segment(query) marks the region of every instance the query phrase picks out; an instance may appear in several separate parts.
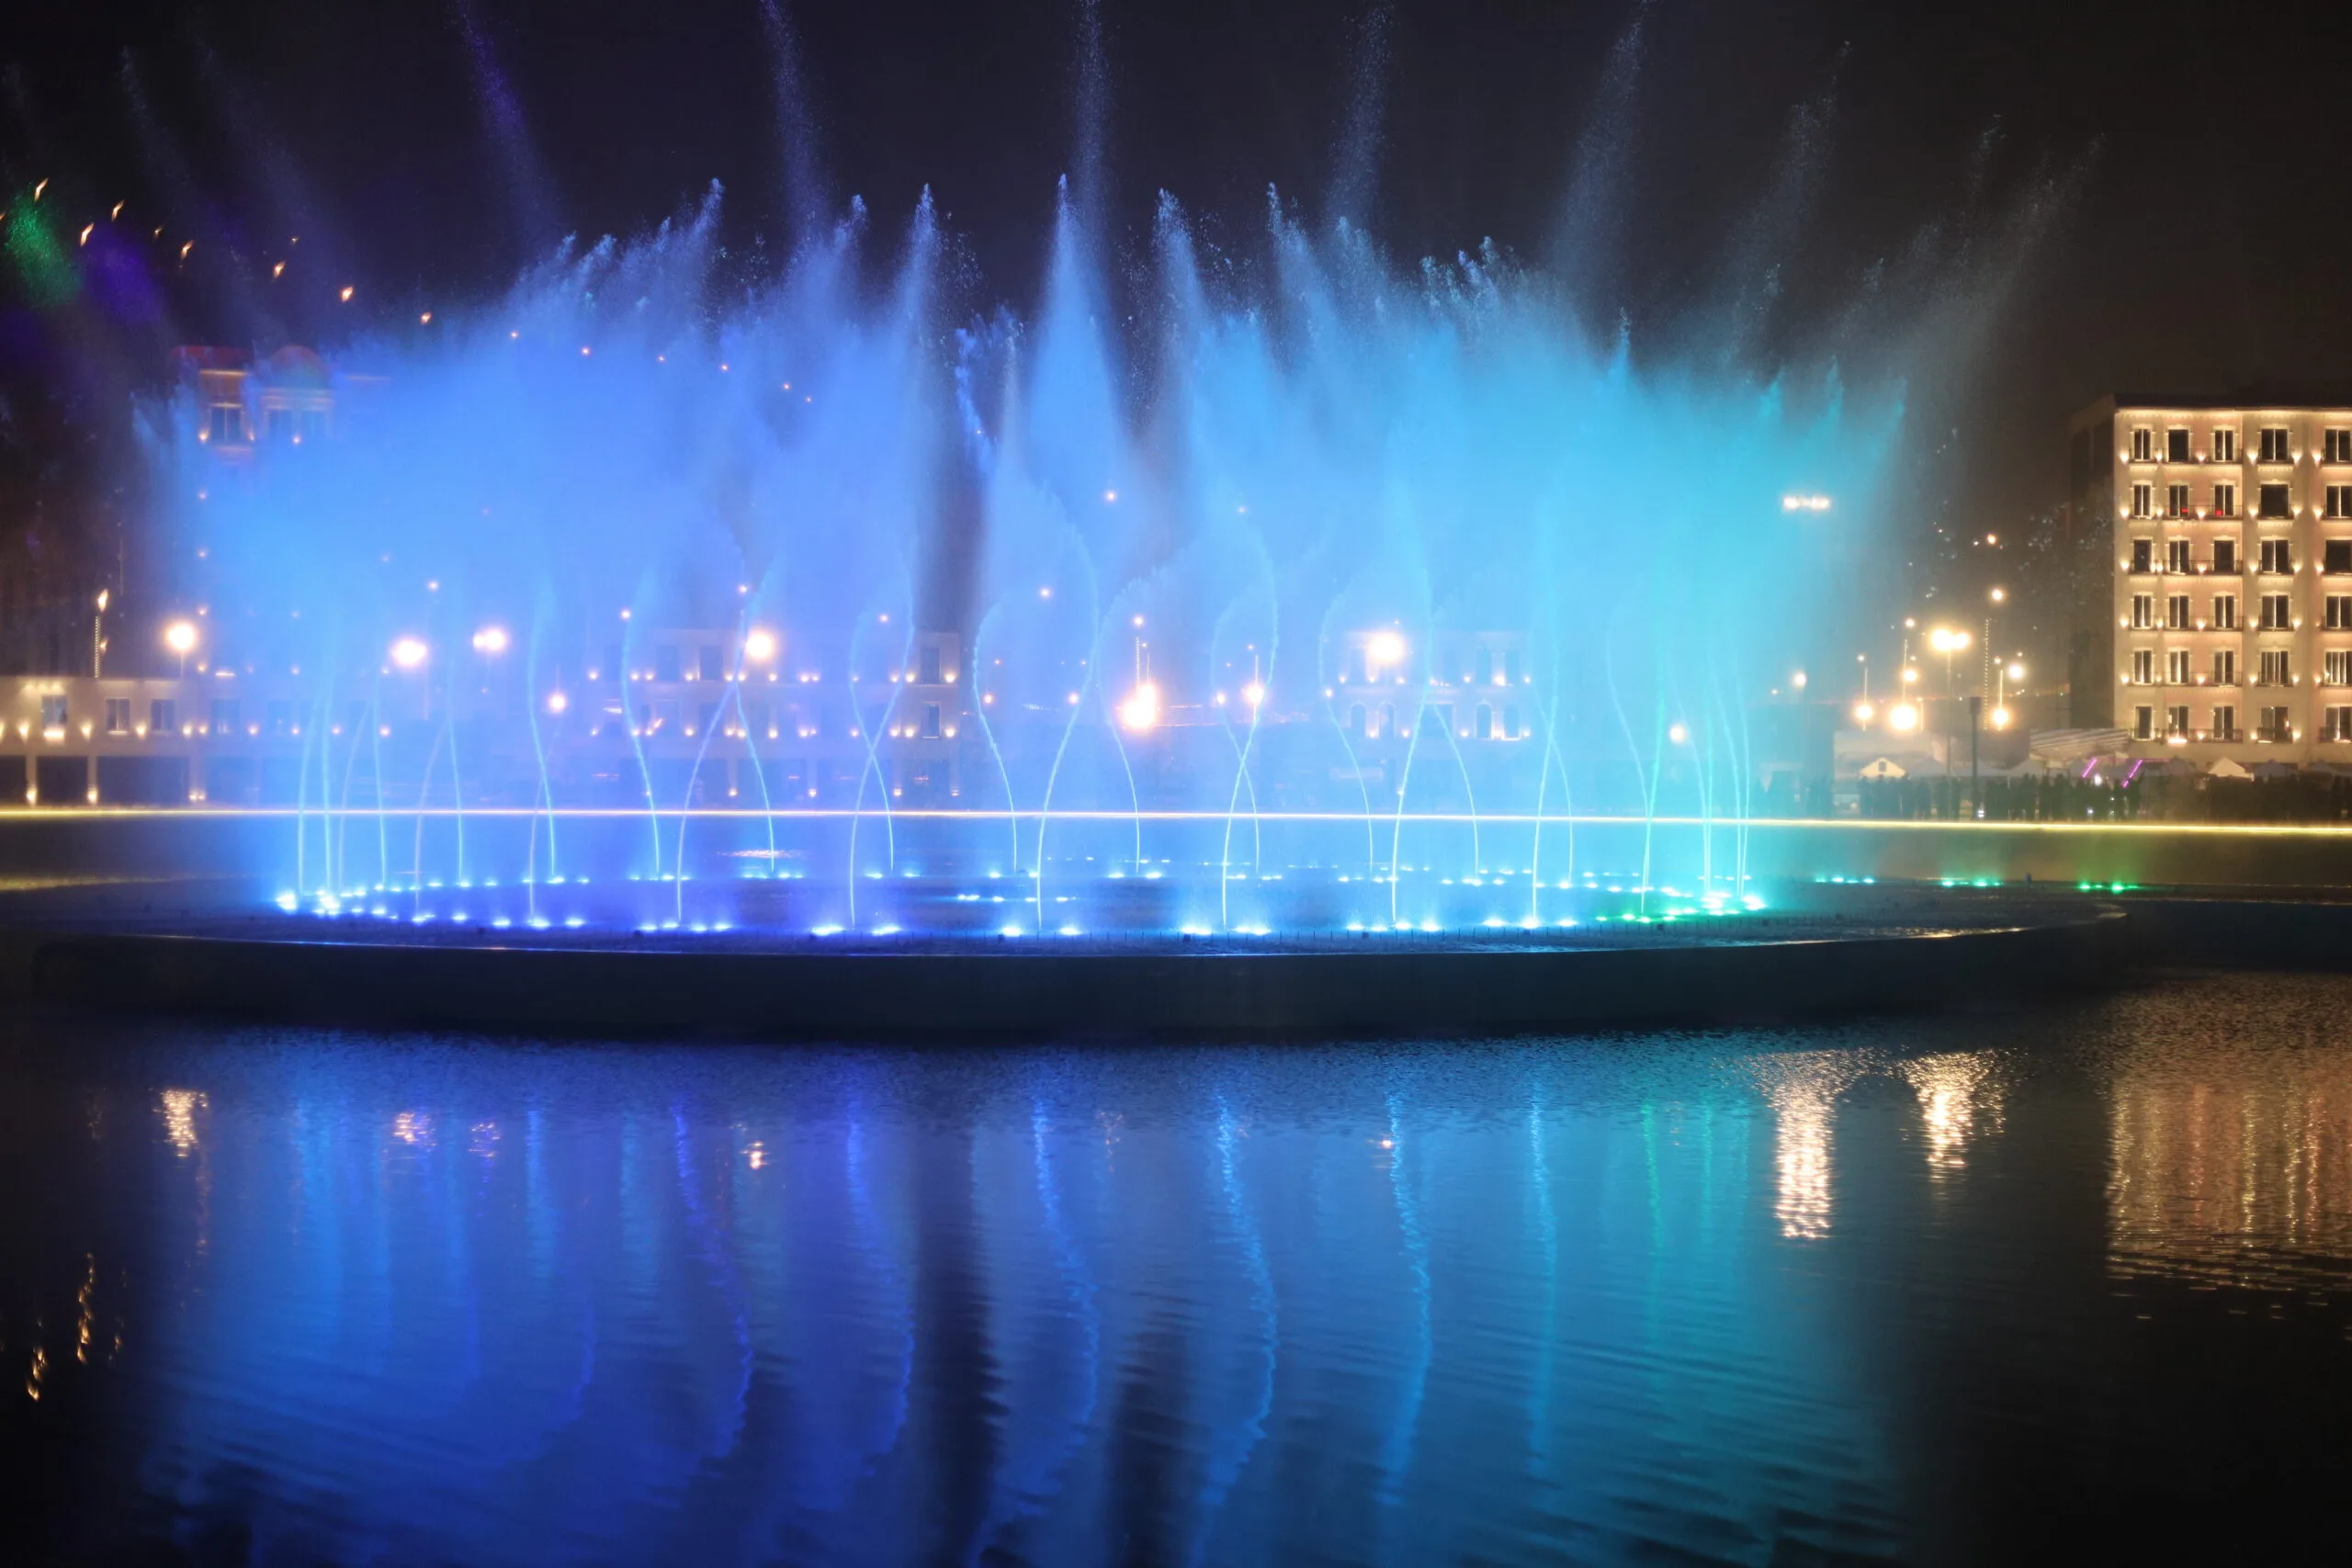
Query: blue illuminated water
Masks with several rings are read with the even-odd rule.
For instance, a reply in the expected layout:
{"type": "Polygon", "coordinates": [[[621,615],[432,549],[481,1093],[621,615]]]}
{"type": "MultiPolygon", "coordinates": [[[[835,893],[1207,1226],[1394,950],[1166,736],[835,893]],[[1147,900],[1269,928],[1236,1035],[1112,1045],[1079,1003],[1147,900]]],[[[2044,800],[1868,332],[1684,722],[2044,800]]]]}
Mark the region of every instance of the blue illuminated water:
{"type": "MultiPolygon", "coordinates": [[[[1146,234],[1115,233],[1102,189],[1102,62],[1092,41],[1070,182],[1036,193],[1038,277],[979,281],[929,194],[897,218],[797,203],[793,242],[753,265],[729,251],[716,188],[658,226],[532,257],[505,289],[409,311],[361,305],[325,359],[266,344],[238,393],[194,377],[147,412],[152,538],[190,629],[197,682],[178,716],[206,742],[209,804],[274,804],[299,813],[254,874],[313,893],[569,874],[661,881],[756,852],[841,889],[846,926],[863,878],[899,874],[910,834],[1043,892],[1061,865],[1206,864],[1227,885],[1291,865],[1346,865],[1365,880],[1579,873],[1576,813],[1605,812],[1644,826],[1610,871],[1737,898],[1747,890],[1746,821],[1792,812],[1826,766],[1806,671],[1842,686],[1919,471],[1910,411],[1956,383],[2042,223],[2030,206],[1994,246],[1921,235],[1900,267],[1856,276],[1833,320],[1797,320],[1774,301],[1820,145],[1801,114],[1753,233],[1690,299],[1641,323],[1576,289],[1577,248],[1639,217],[1629,191],[1548,259],[1479,242],[1427,259],[1392,253],[1363,209],[1310,217],[1281,192],[1239,229],[1161,196],[1146,234]],[[628,833],[575,831],[577,810],[624,813],[628,833]]],[[[1222,931],[1301,923],[1282,896],[1232,898],[1181,917],[1222,931]]],[[[1625,117],[1643,51],[1633,24],[1601,113],[1625,117]]],[[[1359,116],[1357,163],[1376,146],[1376,103],[1359,116]]]]}
{"type": "Polygon", "coordinates": [[[1811,1031],[1413,1046],[1198,1050],[620,1048],[11,1017],[0,1222],[0,1528],[27,1548],[13,1560],[848,1562],[1987,1562],[2171,1548],[2271,1561],[2303,1530],[2344,1525],[2352,1337],[2352,1063],[2320,1023],[2352,1001],[2342,981],[2209,979],[2052,1010],[1811,1031]]]}

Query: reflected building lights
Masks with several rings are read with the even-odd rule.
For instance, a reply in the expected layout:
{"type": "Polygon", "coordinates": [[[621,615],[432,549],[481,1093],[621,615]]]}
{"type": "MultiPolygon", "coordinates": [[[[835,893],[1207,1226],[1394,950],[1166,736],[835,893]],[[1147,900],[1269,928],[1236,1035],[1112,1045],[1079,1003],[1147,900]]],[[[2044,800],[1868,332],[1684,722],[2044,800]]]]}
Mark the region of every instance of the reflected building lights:
{"type": "Polygon", "coordinates": [[[1984,1131],[1998,1131],[1998,1107],[1993,1087],[1994,1052],[1951,1053],[1902,1061],[1897,1071],[1918,1096],[1928,1163],[1931,1174],[1940,1177],[1963,1168],[1967,1143],[1982,1120],[1984,1131]]]}
{"type": "Polygon", "coordinates": [[[209,1109],[209,1100],[203,1092],[186,1089],[164,1089],[159,1094],[159,1104],[166,1136],[178,1156],[185,1157],[198,1146],[198,1135],[195,1118],[198,1111],[209,1109]]]}
{"type": "Polygon", "coordinates": [[[2109,1265],[2118,1275],[2165,1275],[2262,1290],[2342,1288],[2346,1263],[2352,1258],[2352,1070],[2328,1050],[2288,1053],[2205,1038],[2192,1058],[2151,1045],[2119,1067],[2110,1111],[2108,1198],[2109,1265]]]}

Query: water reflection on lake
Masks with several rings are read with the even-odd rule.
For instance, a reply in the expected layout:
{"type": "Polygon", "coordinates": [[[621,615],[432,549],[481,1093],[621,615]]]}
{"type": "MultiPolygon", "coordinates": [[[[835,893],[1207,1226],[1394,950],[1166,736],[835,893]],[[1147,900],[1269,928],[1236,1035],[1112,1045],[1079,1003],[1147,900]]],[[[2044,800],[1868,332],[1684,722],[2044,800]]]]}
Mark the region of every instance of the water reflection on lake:
{"type": "Polygon", "coordinates": [[[2352,1359],[2352,1057],[2322,1021],[2352,1003],[2344,982],[2213,979],[2061,1010],[1806,1031],[1413,1046],[904,1050],[552,1046],[46,1018],[9,1020],[0,1316],[6,1529],[43,1556],[167,1553],[208,1560],[1178,1562],[1941,1560],[2033,1556],[2053,1508],[2115,1548],[2199,1535],[2248,1548],[2342,1517],[2352,1359]]]}

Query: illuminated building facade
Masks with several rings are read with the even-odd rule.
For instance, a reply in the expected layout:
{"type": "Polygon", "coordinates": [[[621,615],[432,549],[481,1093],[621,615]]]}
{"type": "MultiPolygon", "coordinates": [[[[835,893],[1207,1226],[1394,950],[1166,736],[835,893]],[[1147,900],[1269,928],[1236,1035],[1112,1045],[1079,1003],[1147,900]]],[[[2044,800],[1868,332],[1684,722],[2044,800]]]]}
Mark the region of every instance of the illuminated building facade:
{"type": "Polygon", "coordinates": [[[2184,754],[2198,761],[2352,762],[2352,388],[2290,397],[2272,388],[2225,397],[2165,397],[2118,393],[2082,409],[2070,423],[2069,528],[2078,557],[2113,567],[2084,572],[2068,661],[2075,726],[2123,728],[2137,756],[2184,754]]]}
{"type": "MultiPolygon", "coordinates": [[[[43,806],[321,806],[356,809],[423,804],[616,807],[963,807],[977,769],[998,799],[1025,761],[1050,775],[1072,725],[1117,733],[1123,783],[1138,804],[1228,796],[1242,735],[1273,807],[1392,800],[1408,776],[1442,805],[1477,780],[1541,769],[1547,725],[1524,633],[1454,626],[1336,631],[1315,660],[1321,680],[1276,689],[1251,649],[1198,691],[1154,676],[1139,645],[1135,673],[1090,682],[1082,660],[1055,664],[1045,689],[998,657],[982,682],[960,629],[909,626],[886,613],[800,626],[726,619],[737,603],[618,613],[572,606],[535,627],[449,619],[430,607],[438,583],[381,631],[345,638],[324,671],[319,641],[277,641],[251,604],[210,601],[215,584],[198,535],[175,591],[182,609],[159,626],[98,611],[74,660],[0,683],[0,801],[43,806]]],[[[375,382],[334,372],[311,350],[289,346],[265,357],[208,347],[178,351],[179,411],[202,455],[194,479],[216,494],[272,484],[273,465],[311,462],[296,449],[366,437],[375,382]]]]}

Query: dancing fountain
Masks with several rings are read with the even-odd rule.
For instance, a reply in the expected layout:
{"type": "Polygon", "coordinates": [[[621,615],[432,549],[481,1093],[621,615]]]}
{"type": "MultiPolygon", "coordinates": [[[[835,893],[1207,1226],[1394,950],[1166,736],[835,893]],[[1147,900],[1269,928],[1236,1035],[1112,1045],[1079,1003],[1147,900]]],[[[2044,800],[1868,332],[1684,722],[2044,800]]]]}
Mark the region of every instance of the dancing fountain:
{"type": "Polygon", "coordinates": [[[1791,868],[1752,859],[1754,824],[1794,814],[1827,740],[1799,701],[1808,661],[1843,645],[1867,549],[1894,505],[1907,389],[2007,274],[1952,290],[1858,376],[1838,341],[1758,367],[1757,296],[1650,345],[1547,270],[1491,245],[1403,267],[1351,216],[1311,223],[1274,192],[1249,254],[1205,244],[1174,197],[1162,195],[1143,255],[1118,263],[1084,182],[1058,190],[1036,310],[975,311],[929,195],[887,236],[860,202],[809,231],[776,275],[747,282],[722,261],[720,192],[642,238],[560,248],[495,298],[380,323],[334,353],[189,351],[175,395],[146,409],[154,545],[177,563],[185,604],[164,635],[182,671],[169,696],[107,711],[186,761],[163,795],[264,822],[240,838],[243,909],[343,943],[950,956],[1055,943],[1062,953],[1590,952],[1781,919],[1791,868]]]}

